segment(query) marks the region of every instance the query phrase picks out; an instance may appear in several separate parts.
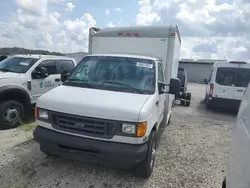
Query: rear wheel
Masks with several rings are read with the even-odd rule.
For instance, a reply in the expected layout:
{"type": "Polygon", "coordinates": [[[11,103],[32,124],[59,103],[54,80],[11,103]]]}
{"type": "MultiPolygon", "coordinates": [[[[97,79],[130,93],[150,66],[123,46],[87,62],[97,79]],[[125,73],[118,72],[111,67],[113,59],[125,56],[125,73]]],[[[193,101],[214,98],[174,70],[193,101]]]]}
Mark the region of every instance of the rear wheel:
{"type": "Polygon", "coordinates": [[[22,118],[23,120],[24,110],[22,105],[20,102],[12,100],[8,101],[5,101],[0,104],[0,128],[3,129],[8,129],[17,127],[21,124],[22,118]]]}
{"type": "Polygon", "coordinates": [[[184,106],[185,105],[185,101],[181,100],[181,105],[184,106]]]}
{"type": "Polygon", "coordinates": [[[182,93],[180,97],[181,97],[180,102],[182,106],[185,106],[185,103],[187,102],[183,101],[186,100],[186,96],[185,93],[182,93]],[[181,99],[185,99],[183,100],[181,99]]]}
{"type": "Polygon", "coordinates": [[[152,131],[151,133],[147,145],[148,143],[148,152],[146,158],[140,163],[135,165],[134,170],[134,174],[136,177],[149,178],[151,175],[153,171],[156,155],[156,135],[155,131],[152,131]]]}
{"type": "Polygon", "coordinates": [[[186,100],[186,106],[189,107],[191,102],[191,94],[192,93],[188,92],[186,98],[187,102],[186,100]]]}

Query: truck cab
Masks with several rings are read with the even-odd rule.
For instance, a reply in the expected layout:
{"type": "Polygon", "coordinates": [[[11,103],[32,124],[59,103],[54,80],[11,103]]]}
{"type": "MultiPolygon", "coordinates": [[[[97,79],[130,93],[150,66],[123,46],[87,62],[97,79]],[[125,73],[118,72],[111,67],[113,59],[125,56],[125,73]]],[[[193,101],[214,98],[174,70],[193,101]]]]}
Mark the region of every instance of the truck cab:
{"type": "Polygon", "coordinates": [[[62,56],[38,55],[15,55],[9,57],[5,59],[0,62],[0,129],[7,129],[14,128],[20,125],[22,121],[25,121],[33,115],[32,110],[35,105],[38,98],[43,94],[58,86],[62,83],[60,79],[60,75],[63,70],[70,72],[75,68],[76,64],[75,59],[62,56]]]}
{"type": "Polygon", "coordinates": [[[90,32],[93,36],[90,37],[90,55],[85,56],[78,64],[71,74],[65,72],[61,75],[61,79],[64,83],[60,86],[50,91],[39,98],[37,102],[37,127],[34,132],[34,138],[40,145],[40,149],[45,153],[77,160],[111,165],[128,168],[133,167],[136,176],[147,178],[151,175],[156,157],[156,141],[161,125],[167,124],[170,118],[172,107],[172,99],[176,93],[180,93],[180,81],[176,78],[178,65],[174,65],[172,50],[171,55],[172,61],[167,65],[167,49],[170,41],[174,42],[180,38],[171,35],[171,27],[156,28],[148,27],[129,28],[116,28],[113,30],[107,29],[102,31],[95,29],[98,33],[95,39],[92,29],[90,32]],[[160,43],[165,49],[164,58],[142,55],[150,51],[149,49],[159,48],[160,43]],[[158,29],[161,31],[166,31],[164,40],[157,35],[150,38],[148,33],[158,29]],[[136,48],[141,41],[148,45],[143,49],[136,48]],[[130,34],[136,30],[138,35],[138,33],[143,33],[142,38],[130,34]],[[128,38],[121,37],[121,32],[126,34],[130,32],[128,38]],[[102,51],[106,53],[96,53],[102,51]],[[118,53],[118,51],[127,53],[118,53]],[[131,52],[138,53],[136,55],[131,52]],[[166,74],[169,70],[170,74],[166,74]],[[175,78],[171,76],[175,74],[175,78]]]}

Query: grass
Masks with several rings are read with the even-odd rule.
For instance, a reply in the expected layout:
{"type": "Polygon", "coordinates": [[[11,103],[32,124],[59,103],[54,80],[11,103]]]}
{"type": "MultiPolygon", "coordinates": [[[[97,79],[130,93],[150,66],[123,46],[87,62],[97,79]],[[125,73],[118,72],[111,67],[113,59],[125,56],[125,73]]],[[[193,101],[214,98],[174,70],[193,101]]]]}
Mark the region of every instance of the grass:
{"type": "Polygon", "coordinates": [[[36,124],[35,123],[32,123],[28,124],[22,124],[19,128],[20,130],[24,132],[26,138],[29,140],[33,139],[33,131],[36,127],[36,124]]]}
{"type": "Polygon", "coordinates": [[[36,128],[36,124],[34,123],[30,123],[32,124],[24,124],[20,126],[20,129],[24,131],[32,131],[36,128]]]}

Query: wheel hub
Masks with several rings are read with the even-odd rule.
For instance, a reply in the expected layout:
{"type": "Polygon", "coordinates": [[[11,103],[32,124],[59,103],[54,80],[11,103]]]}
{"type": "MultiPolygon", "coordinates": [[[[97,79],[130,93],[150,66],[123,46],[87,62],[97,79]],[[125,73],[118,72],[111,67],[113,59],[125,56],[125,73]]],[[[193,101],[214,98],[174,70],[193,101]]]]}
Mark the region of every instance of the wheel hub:
{"type": "Polygon", "coordinates": [[[14,108],[11,108],[7,110],[4,115],[4,120],[9,123],[15,123],[17,120],[18,122],[19,114],[18,110],[14,108]]]}

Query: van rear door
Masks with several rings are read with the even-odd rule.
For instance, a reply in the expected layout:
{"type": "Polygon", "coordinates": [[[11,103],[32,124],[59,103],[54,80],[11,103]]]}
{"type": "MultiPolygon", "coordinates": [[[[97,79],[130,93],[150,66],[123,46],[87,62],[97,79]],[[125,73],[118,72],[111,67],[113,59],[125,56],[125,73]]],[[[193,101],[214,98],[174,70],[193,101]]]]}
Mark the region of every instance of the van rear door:
{"type": "Polygon", "coordinates": [[[218,67],[216,73],[215,83],[214,85],[213,96],[218,98],[229,99],[234,99],[235,84],[236,74],[236,68],[232,67],[218,67]]]}
{"type": "Polygon", "coordinates": [[[250,68],[238,68],[236,74],[236,80],[235,84],[234,99],[237,100],[242,100],[244,92],[250,80],[250,68]]]}

